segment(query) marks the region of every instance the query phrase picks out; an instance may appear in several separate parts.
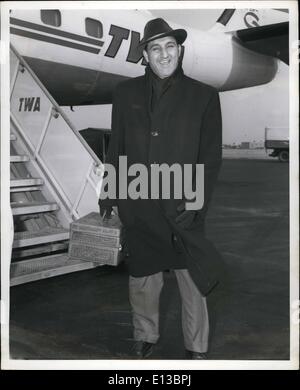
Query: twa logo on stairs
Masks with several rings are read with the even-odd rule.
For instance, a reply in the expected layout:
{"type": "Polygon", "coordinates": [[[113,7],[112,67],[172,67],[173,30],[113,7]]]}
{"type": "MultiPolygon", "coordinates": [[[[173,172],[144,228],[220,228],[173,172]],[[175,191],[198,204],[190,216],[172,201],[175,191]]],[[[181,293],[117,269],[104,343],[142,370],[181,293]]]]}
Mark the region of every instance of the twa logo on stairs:
{"type": "Polygon", "coordinates": [[[30,97],[26,98],[26,97],[24,98],[19,98],[19,112],[22,111],[31,111],[35,112],[36,111],[40,111],[40,97],[30,97]]]}

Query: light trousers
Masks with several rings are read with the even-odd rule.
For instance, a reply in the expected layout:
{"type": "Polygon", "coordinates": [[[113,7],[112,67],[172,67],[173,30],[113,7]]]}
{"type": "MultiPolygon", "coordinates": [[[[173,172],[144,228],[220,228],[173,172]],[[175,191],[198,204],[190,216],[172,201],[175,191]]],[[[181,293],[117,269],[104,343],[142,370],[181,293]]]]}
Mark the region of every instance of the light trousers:
{"type": "MultiPolygon", "coordinates": [[[[163,272],[144,277],[135,277],[129,276],[129,298],[132,309],[134,332],[134,338],[136,341],[140,340],[152,343],[156,343],[159,337],[159,304],[160,294],[164,283],[163,276],[163,272]]],[[[181,297],[182,307],[182,326],[185,348],[188,350],[202,353],[207,351],[208,347],[209,323],[206,298],[202,296],[192,279],[187,269],[182,269],[178,270],[174,270],[179,288],[181,297]]]]}

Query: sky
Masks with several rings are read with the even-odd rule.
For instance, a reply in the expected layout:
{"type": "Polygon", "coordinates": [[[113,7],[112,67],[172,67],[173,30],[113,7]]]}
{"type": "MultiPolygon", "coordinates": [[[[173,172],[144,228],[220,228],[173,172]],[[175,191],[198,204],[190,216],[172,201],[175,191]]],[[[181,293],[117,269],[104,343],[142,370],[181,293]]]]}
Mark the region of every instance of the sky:
{"type": "MultiPolygon", "coordinates": [[[[227,144],[240,143],[244,141],[260,141],[264,140],[264,132],[265,127],[288,127],[289,109],[289,67],[280,61],[277,74],[271,82],[265,85],[220,93],[223,124],[223,143],[227,144]]],[[[152,10],[153,15],[165,18],[168,21],[203,30],[207,30],[213,26],[223,10],[194,10],[152,10]]],[[[78,130],[89,127],[110,128],[111,122],[111,105],[102,105],[104,106],[74,107],[74,112],[71,112],[66,106],[65,110],[73,123],[78,130]]],[[[261,23],[278,22],[287,17],[286,14],[272,10],[261,10],[259,13],[261,23]]],[[[244,27],[242,11],[237,11],[229,23],[228,30],[235,30],[244,27]]]]}

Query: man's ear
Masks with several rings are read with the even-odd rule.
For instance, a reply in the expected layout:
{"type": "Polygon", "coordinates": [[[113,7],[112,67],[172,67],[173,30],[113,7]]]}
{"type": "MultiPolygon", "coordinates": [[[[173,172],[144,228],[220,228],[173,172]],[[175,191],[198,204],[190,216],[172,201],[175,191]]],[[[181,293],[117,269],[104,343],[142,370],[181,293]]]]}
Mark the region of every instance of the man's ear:
{"type": "Polygon", "coordinates": [[[149,59],[147,51],[144,49],[143,51],[143,55],[147,63],[149,62],[149,59]]]}
{"type": "Polygon", "coordinates": [[[179,53],[178,57],[180,57],[182,52],[182,47],[179,43],[178,47],[179,53]]]}

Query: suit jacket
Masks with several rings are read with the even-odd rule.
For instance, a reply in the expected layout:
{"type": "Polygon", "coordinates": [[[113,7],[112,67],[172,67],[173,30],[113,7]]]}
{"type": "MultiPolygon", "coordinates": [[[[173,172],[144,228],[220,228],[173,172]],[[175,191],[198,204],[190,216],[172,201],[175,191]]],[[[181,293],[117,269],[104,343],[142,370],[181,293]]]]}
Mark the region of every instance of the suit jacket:
{"type": "Polygon", "coordinates": [[[218,283],[222,267],[220,256],[212,244],[205,238],[204,225],[206,211],[217,177],[221,162],[222,124],[218,92],[211,87],[188,77],[179,69],[161,98],[155,112],[151,115],[149,107],[151,96],[149,74],[122,82],[117,88],[114,95],[112,117],[112,134],[106,163],[114,165],[118,173],[118,157],[122,155],[127,156],[128,167],[133,164],[140,163],[150,168],[153,163],[161,164],[165,163],[170,166],[175,163],[183,167],[184,164],[204,164],[204,192],[205,196],[203,208],[197,212],[195,219],[188,229],[181,229],[174,220],[178,215],[177,207],[184,201],[184,193],[181,199],[137,199],[117,200],[109,199],[99,200],[99,206],[118,205],[119,215],[124,226],[129,254],[128,266],[130,274],[136,277],[149,275],[168,269],[188,268],[200,291],[205,295],[218,283]],[[174,233],[179,239],[179,250],[174,245],[174,233]]]}

